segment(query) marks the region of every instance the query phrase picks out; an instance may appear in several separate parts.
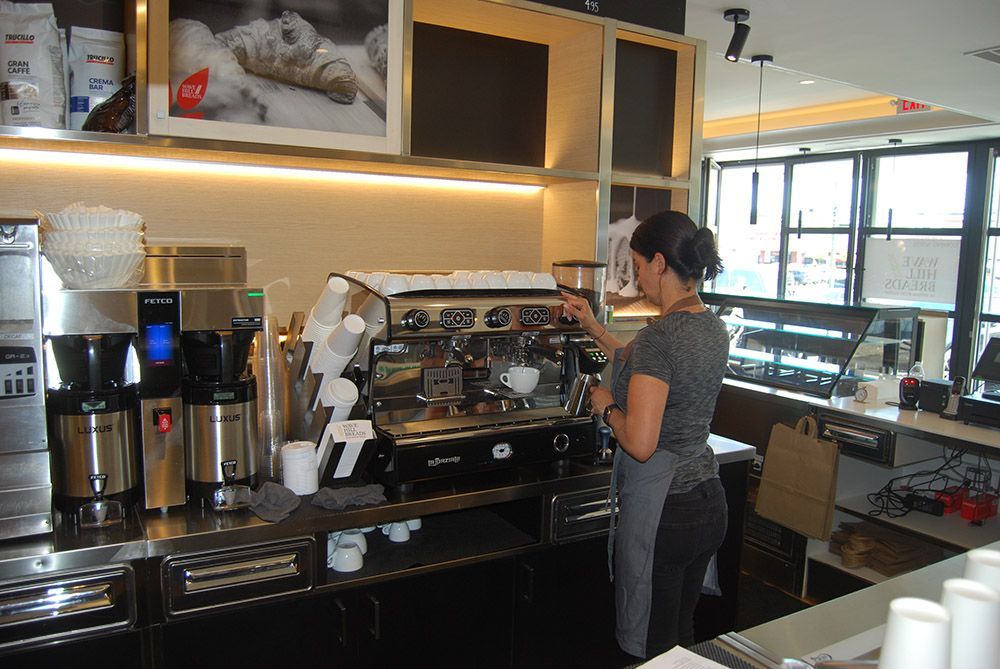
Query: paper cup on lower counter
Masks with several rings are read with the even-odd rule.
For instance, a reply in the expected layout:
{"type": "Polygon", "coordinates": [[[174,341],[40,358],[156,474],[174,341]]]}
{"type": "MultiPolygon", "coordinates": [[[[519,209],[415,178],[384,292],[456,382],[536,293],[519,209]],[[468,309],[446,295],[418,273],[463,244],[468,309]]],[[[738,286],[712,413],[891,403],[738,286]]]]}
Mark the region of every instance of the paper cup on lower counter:
{"type": "Polygon", "coordinates": [[[940,604],[923,599],[910,597],[902,597],[891,601],[878,665],[879,669],[946,669],[950,662],[950,645],[951,617],[948,611],[940,604]]]}

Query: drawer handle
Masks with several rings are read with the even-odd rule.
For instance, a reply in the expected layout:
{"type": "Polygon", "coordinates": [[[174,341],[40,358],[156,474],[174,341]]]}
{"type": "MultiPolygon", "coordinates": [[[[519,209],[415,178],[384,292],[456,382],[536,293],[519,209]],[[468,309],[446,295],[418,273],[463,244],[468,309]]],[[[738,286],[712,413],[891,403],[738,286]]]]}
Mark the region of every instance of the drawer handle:
{"type": "Polygon", "coordinates": [[[54,617],[113,607],[110,584],[104,583],[96,585],[59,587],[55,585],[46,589],[43,593],[12,598],[0,602],[0,626],[24,623],[42,619],[50,620],[54,617]]]}
{"type": "Polygon", "coordinates": [[[250,560],[209,567],[183,570],[184,592],[194,592],[207,589],[231,585],[248,584],[280,577],[296,575],[300,572],[298,554],[294,553],[268,558],[250,560]]]}
{"type": "Polygon", "coordinates": [[[610,505],[607,499],[602,499],[594,501],[572,505],[568,505],[566,508],[567,513],[564,519],[564,524],[571,524],[610,516],[610,505]]]}
{"type": "Polygon", "coordinates": [[[879,440],[879,435],[871,433],[840,426],[832,427],[827,425],[822,436],[827,437],[831,437],[835,439],[842,439],[856,443],[877,445],[879,440]]]}

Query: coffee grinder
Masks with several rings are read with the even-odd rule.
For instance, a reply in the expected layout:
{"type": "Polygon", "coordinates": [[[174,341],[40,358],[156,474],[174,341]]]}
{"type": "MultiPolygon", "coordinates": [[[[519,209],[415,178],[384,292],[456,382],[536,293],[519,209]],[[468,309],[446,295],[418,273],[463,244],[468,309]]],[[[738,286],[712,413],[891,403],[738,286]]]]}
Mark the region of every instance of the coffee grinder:
{"type": "Polygon", "coordinates": [[[186,471],[188,498],[210,503],[215,509],[224,510],[249,504],[249,489],[256,483],[257,465],[257,389],[255,376],[247,373],[248,356],[255,330],[236,330],[181,332],[181,344],[186,370],[182,385],[184,416],[186,471]]]}
{"type": "Polygon", "coordinates": [[[48,342],[56,365],[49,372],[47,406],[53,478],[53,501],[55,508],[79,520],[82,525],[98,527],[121,522],[125,509],[137,500],[141,481],[138,445],[138,385],[128,372],[135,334],[131,332],[65,334],[49,337],[48,342]]]}

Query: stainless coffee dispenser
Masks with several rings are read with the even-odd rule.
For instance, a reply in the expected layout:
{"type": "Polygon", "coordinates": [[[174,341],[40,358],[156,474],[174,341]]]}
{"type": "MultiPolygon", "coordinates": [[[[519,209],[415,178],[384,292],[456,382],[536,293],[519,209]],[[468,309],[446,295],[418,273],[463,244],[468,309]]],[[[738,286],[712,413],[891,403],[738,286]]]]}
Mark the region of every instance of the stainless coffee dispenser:
{"type": "Polygon", "coordinates": [[[133,352],[134,332],[86,333],[65,333],[47,338],[56,365],[48,370],[48,424],[53,476],[53,502],[56,509],[75,516],[82,513],[84,523],[92,503],[97,502],[105,511],[104,521],[121,520],[121,510],[107,517],[105,501],[119,502],[126,509],[137,500],[141,480],[138,432],[138,385],[129,375],[129,357],[133,352]]]}
{"type": "Polygon", "coordinates": [[[182,332],[181,340],[186,372],[182,385],[185,432],[186,475],[189,497],[210,502],[213,506],[227,508],[232,505],[236,486],[252,486],[256,483],[257,465],[257,389],[255,376],[247,373],[247,364],[250,347],[254,340],[255,330],[182,332]],[[231,495],[223,499],[215,494],[224,486],[231,495]]]}

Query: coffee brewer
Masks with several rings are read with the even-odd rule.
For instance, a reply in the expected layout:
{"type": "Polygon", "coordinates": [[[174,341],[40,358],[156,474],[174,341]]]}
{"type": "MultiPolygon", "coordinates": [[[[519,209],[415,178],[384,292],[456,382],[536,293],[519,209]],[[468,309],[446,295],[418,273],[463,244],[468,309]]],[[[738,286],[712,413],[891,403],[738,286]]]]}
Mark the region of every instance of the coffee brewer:
{"type": "Polygon", "coordinates": [[[53,506],[86,525],[100,526],[122,521],[124,510],[137,500],[141,481],[138,426],[139,394],[133,365],[135,332],[129,325],[105,323],[102,328],[73,328],[62,322],[47,339],[54,364],[47,367],[47,409],[53,483],[53,506]]]}
{"type": "MultiPolygon", "coordinates": [[[[94,443],[111,453],[111,434],[115,434],[117,452],[129,451],[121,435],[131,415],[132,427],[130,446],[136,478],[120,480],[92,465],[88,475],[106,473],[104,497],[130,491],[123,502],[136,498],[141,484],[145,509],[161,509],[186,503],[188,497],[212,502],[216,492],[230,481],[252,483],[256,472],[256,387],[253,377],[246,375],[248,345],[262,325],[264,295],[260,290],[226,287],[187,287],[179,289],[103,290],[47,290],[43,292],[43,330],[51,347],[60,384],[49,390],[50,431],[78,450],[94,443]]],[[[55,497],[71,492],[69,506],[87,493],[79,485],[78,465],[68,455],[76,451],[53,448],[53,471],[70,475],[74,487],[56,486],[55,497]]]]}
{"type": "Polygon", "coordinates": [[[182,382],[182,395],[184,408],[186,473],[189,497],[209,501],[216,507],[229,507],[239,499],[248,500],[248,489],[255,484],[257,471],[257,388],[254,376],[247,374],[247,360],[255,332],[251,330],[233,331],[203,331],[182,333],[181,342],[187,372],[182,382]],[[227,494],[220,498],[214,493],[224,486],[227,494]]]}

